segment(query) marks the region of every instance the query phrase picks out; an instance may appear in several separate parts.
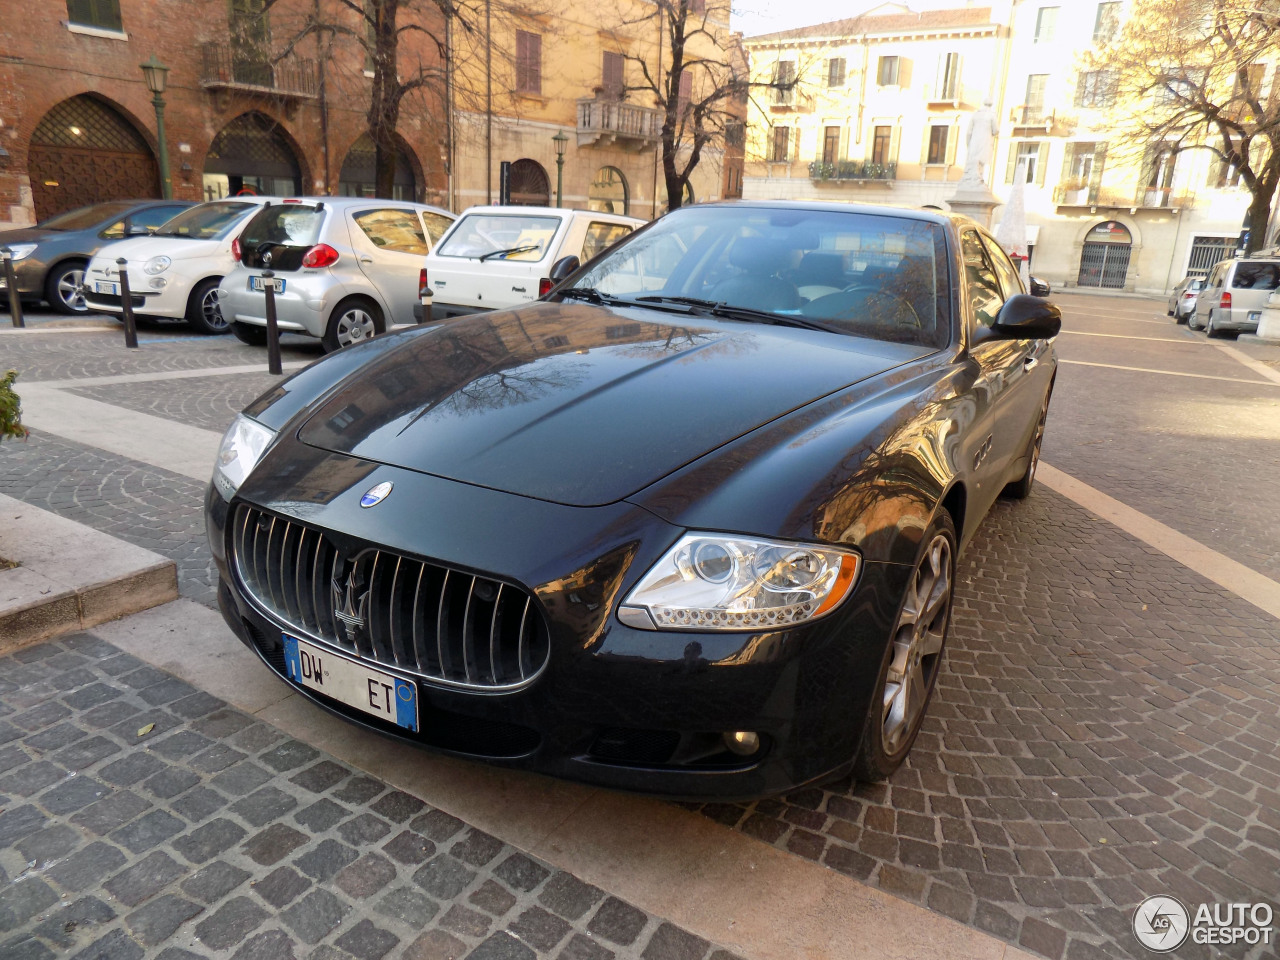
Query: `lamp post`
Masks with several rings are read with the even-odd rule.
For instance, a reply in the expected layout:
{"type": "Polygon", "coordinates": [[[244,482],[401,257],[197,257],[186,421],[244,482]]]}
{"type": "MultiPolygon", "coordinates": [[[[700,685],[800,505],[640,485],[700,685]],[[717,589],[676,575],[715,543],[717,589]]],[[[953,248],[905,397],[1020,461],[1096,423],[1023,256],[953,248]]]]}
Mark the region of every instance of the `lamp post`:
{"type": "Polygon", "coordinates": [[[561,129],[552,139],[555,147],[557,171],[556,207],[562,207],[562,200],[563,169],[565,152],[569,139],[561,129]]]}
{"type": "Polygon", "coordinates": [[[168,67],[161,64],[153,53],[148,60],[140,65],[148,88],[152,94],[157,123],[158,160],[163,199],[172,199],[172,193],[164,118],[165,102],[162,95],[166,87],[168,67]]]}

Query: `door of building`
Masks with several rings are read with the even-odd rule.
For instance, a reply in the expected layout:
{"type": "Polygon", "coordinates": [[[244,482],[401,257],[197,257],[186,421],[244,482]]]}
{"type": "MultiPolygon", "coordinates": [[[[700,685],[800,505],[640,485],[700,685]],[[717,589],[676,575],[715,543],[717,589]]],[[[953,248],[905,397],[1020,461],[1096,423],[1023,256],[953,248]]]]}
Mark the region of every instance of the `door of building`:
{"type": "Polygon", "coordinates": [[[1124,225],[1115,221],[1107,221],[1095,225],[1086,236],[1083,246],[1077,285],[1113,289],[1123,289],[1126,282],[1132,246],[1132,236],[1124,225]]]}

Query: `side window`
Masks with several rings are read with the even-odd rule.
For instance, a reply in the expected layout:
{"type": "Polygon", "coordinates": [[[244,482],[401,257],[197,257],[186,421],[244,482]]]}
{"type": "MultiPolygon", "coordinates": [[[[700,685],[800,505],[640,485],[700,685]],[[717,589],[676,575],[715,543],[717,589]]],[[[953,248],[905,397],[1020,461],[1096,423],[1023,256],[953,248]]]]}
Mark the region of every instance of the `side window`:
{"type": "Polygon", "coordinates": [[[129,217],[129,224],[130,228],[144,227],[148,230],[153,230],[183,211],[187,207],[174,205],[148,208],[138,212],[129,217]]]}
{"type": "Polygon", "coordinates": [[[454,221],[448,217],[428,211],[421,211],[420,216],[432,247],[436,245],[454,221]]]}
{"type": "Polygon", "coordinates": [[[111,224],[99,233],[99,238],[111,240],[122,239],[125,235],[126,220],[122,219],[111,224]]]}
{"type": "Polygon", "coordinates": [[[616,242],[632,232],[631,227],[625,225],[594,221],[589,224],[581,254],[581,261],[586,262],[616,242]]]}
{"type": "Polygon", "coordinates": [[[425,256],[429,252],[421,224],[413,210],[397,208],[380,208],[352,213],[352,219],[373,245],[381,249],[425,256]]]}
{"type": "Polygon", "coordinates": [[[965,267],[967,295],[973,310],[975,320],[979,325],[989,327],[993,324],[1004,302],[998,278],[990,263],[978,233],[973,230],[965,230],[962,234],[962,251],[965,267]]]}
{"type": "Polygon", "coordinates": [[[984,236],[983,241],[986,247],[988,255],[994,267],[1006,300],[1010,297],[1025,292],[1019,273],[1002,248],[989,237],[984,236]]]}

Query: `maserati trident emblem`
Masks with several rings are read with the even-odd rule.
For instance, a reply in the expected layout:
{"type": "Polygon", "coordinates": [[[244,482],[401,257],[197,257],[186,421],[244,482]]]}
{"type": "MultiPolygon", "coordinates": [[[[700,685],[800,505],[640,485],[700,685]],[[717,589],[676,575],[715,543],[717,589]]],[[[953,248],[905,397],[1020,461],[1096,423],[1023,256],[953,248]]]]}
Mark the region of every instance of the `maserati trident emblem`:
{"type": "Polygon", "coordinates": [[[344,575],[340,573],[331,580],[332,607],[335,619],[341,626],[346,635],[346,642],[355,645],[366,624],[369,596],[369,590],[360,574],[361,564],[357,560],[344,575]]]}
{"type": "Polygon", "coordinates": [[[375,506],[383,501],[390,493],[393,487],[393,482],[387,481],[378,484],[368,490],[360,499],[360,506],[363,508],[369,508],[375,506]]]}

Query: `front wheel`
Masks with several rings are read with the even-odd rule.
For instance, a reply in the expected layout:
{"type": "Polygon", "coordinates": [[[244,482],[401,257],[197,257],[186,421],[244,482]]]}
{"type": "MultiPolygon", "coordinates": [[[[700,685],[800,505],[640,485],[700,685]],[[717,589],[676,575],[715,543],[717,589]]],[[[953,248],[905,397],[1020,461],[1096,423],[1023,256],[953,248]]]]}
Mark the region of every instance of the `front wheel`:
{"type": "Polygon", "coordinates": [[[187,324],[196,332],[207,335],[220,335],[228,332],[230,326],[221,313],[218,295],[218,290],[221,278],[214,277],[204,280],[194,288],[189,298],[186,313],[187,324]]]}
{"type": "Polygon", "coordinates": [[[59,265],[50,273],[46,282],[46,299],[54,310],[63,314],[73,315],[89,312],[84,293],[85,263],[78,261],[70,261],[59,265]]]}
{"type": "Polygon", "coordinates": [[[1001,494],[1010,499],[1026,499],[1030,494],[1033,487],[1039,459],[1052,389],[1051,385],[1050,393],[1046,395],[1038,421],[1030,442],[1027,455],[1028,461],[1025,473],[1018,479],[1007,484],[1001,494]]]}
{"type": "Polygon", "coordinates": [[[951,617],[957,539],[952,518],[944,508],[940,508],[923,536],[921,551],[906,588],[906,594],[882,662],[854,768],[854,776],[863,781],[886,780],[904,762],[920,730],[940,669],[951,617]]]}
{"type": "Polygon", "coordinates": [[[267,331],[265,327],[232,320],[229,324],[230,330],[236,338],[247,345],[256,346],[265,346],[267,342],[267,331]]]}
{"type": "Polygon", "coordinates": [[[363,341],[383,332],[386,328],[380,311],[372,302],[360,299],[349,299],[338,304],[330,316],[322,342],[326,352],[332,352],[355,343],[363,341]]]}

